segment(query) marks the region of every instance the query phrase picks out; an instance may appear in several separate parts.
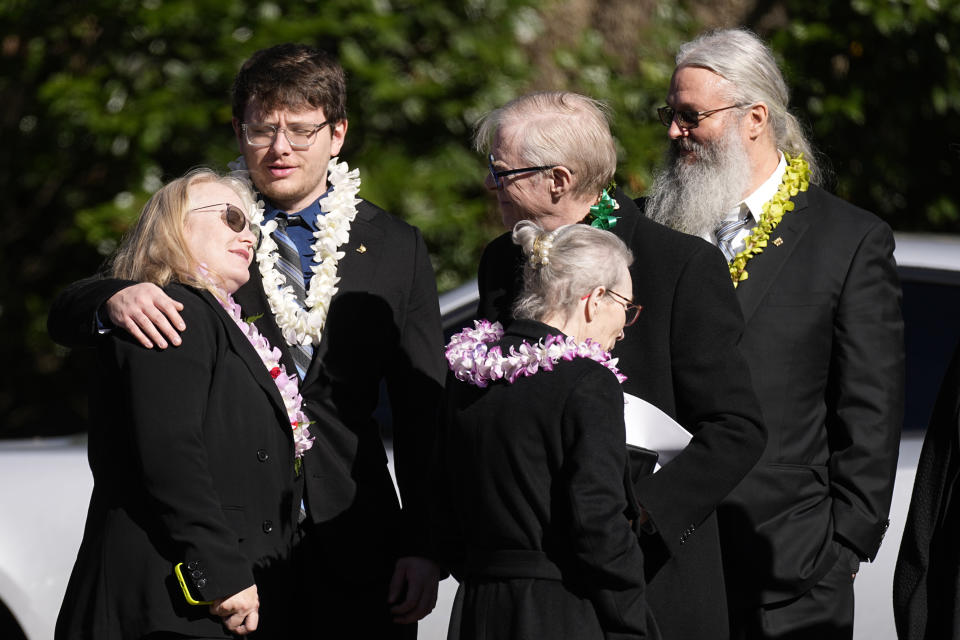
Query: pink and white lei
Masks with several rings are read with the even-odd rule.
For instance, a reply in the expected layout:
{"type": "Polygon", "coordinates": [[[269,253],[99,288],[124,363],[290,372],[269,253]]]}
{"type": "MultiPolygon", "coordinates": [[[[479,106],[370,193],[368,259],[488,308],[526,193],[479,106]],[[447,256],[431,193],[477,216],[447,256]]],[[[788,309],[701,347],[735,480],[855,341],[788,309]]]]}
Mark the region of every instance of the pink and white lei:
{"type": "Polygon", "coordinates": [[[240,307],[228,293],[220,291],[221,296],[215,296],[253,347],[273,379],[283,400],[293,432],[295,455],[298,471],[301,455],[312,447],[313,441],[308,428],[310,422],[302,409],[303,399],[299,392],[299,381],[297,376],[288,375],[281,361],[281,353],[261,334],[253,323],[243,320],[240,307]]]}
{"type": "Polygon", "coordinates": [[[474,321],[474,329],[467,328],[452,337],[444,352],[449,366],[457,379],[482,388],[487,386],[491,381],[502,380],[512,383],[522,376],[532,376],[540,370],[552,371],[555,365],[562,360],[569,361],[579,357],[593,360],[603,365],[615,374],[621,384],[627,379],[616,366],[618,359],[614,358],[591,338],[580,344],[571,336],[551,335],[532,345],[524,340],[518,349],[511,346],[508,355],[504,356],[500,346],[487,347],[492,343],[498,342],[504,334],[502,325],[498,322],[491,323],[486,320],[474,321]]]}

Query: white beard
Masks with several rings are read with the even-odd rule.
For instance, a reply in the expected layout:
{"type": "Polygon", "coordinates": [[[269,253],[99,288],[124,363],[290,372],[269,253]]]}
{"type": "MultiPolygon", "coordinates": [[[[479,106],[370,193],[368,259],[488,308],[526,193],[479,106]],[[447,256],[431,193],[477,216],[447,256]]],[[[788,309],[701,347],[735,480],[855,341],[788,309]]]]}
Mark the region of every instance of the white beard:
{"type": "Polygon", "coordinates": [[[673,139],[665,155],[665,167],[656,174],[647,199],[645,213],[651,219],[685,233],[705,237],[713,232],[730,209],[742,200],[751,176],[749,159],[736,126],[726,126],[723,137],[716,142],[701,144],[686,138],[673,139]],[[679,149],[696,151],[696,159],[691,162],[680,156],[679,149]]]}

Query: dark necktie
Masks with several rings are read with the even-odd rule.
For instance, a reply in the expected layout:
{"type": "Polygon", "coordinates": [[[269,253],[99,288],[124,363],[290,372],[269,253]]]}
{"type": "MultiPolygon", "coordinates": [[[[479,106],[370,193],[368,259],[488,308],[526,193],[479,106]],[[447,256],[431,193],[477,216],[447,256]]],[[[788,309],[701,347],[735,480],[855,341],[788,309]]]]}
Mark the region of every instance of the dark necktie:
{"type": "MultiPolygon", "coordinates": [[[[295,244],[287,233],[287,227],[291,224],[297,225],[303,220],[298,216],[288,216],[281,214],[276,216],[277,228],[271,235],[277,244],[278,260],[276,264],[284,276],[287,285],[291,286],[295,296],[301,308],[305,308],[306,292],[300,254],[295,244]]],[[[303,379],[312,359],[313,349],[312,345],[304,345],[296,344],[291,346],[291,350],[296,366],[299,377],[303,379]]]]}

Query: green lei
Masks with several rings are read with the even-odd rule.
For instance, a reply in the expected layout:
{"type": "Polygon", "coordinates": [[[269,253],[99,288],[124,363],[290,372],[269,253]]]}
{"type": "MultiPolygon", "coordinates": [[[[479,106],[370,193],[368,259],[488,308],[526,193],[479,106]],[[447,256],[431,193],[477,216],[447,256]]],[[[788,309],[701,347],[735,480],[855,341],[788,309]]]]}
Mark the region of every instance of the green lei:
{"type": "Polygon", "coordinates": [[[767,245],[771,232],[776,228],[785,213],[793,210],[795,206],[791,198],[809,188],[810,169],[801,152],[795,159],[786,153],[787,167],[778,190],[771,200],[764,204],[759,221],[745,241],[745,248],[735,256],[728,266],[734,287],[749,277],[745,265],[752,257],[762,252],[767,245]]]}
{"type": "Polygon", "coordinates": [[[604,230],[609,230],[615,227],[619,217],[612,215],[613,211],[619,208],[618,202],[609,194],[615,189],[615,183],[612,183],[601,192],[598,202],[590,207],[589,212],[584,221],[591,226],[597,228],[604,230]]]}

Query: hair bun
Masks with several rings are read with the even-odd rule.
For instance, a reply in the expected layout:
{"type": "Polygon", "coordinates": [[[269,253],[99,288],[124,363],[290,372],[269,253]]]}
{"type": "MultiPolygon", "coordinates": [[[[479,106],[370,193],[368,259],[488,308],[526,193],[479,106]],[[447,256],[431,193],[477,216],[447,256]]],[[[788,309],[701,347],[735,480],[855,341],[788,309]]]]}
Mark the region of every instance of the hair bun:
{"type": "Polygon", "coordinates": [[[549,264],[549,255],[554,243],[555,232],[541,232],[535,239],[528,259],[531,266],[535,268],[539,268],[549,264]]]}

